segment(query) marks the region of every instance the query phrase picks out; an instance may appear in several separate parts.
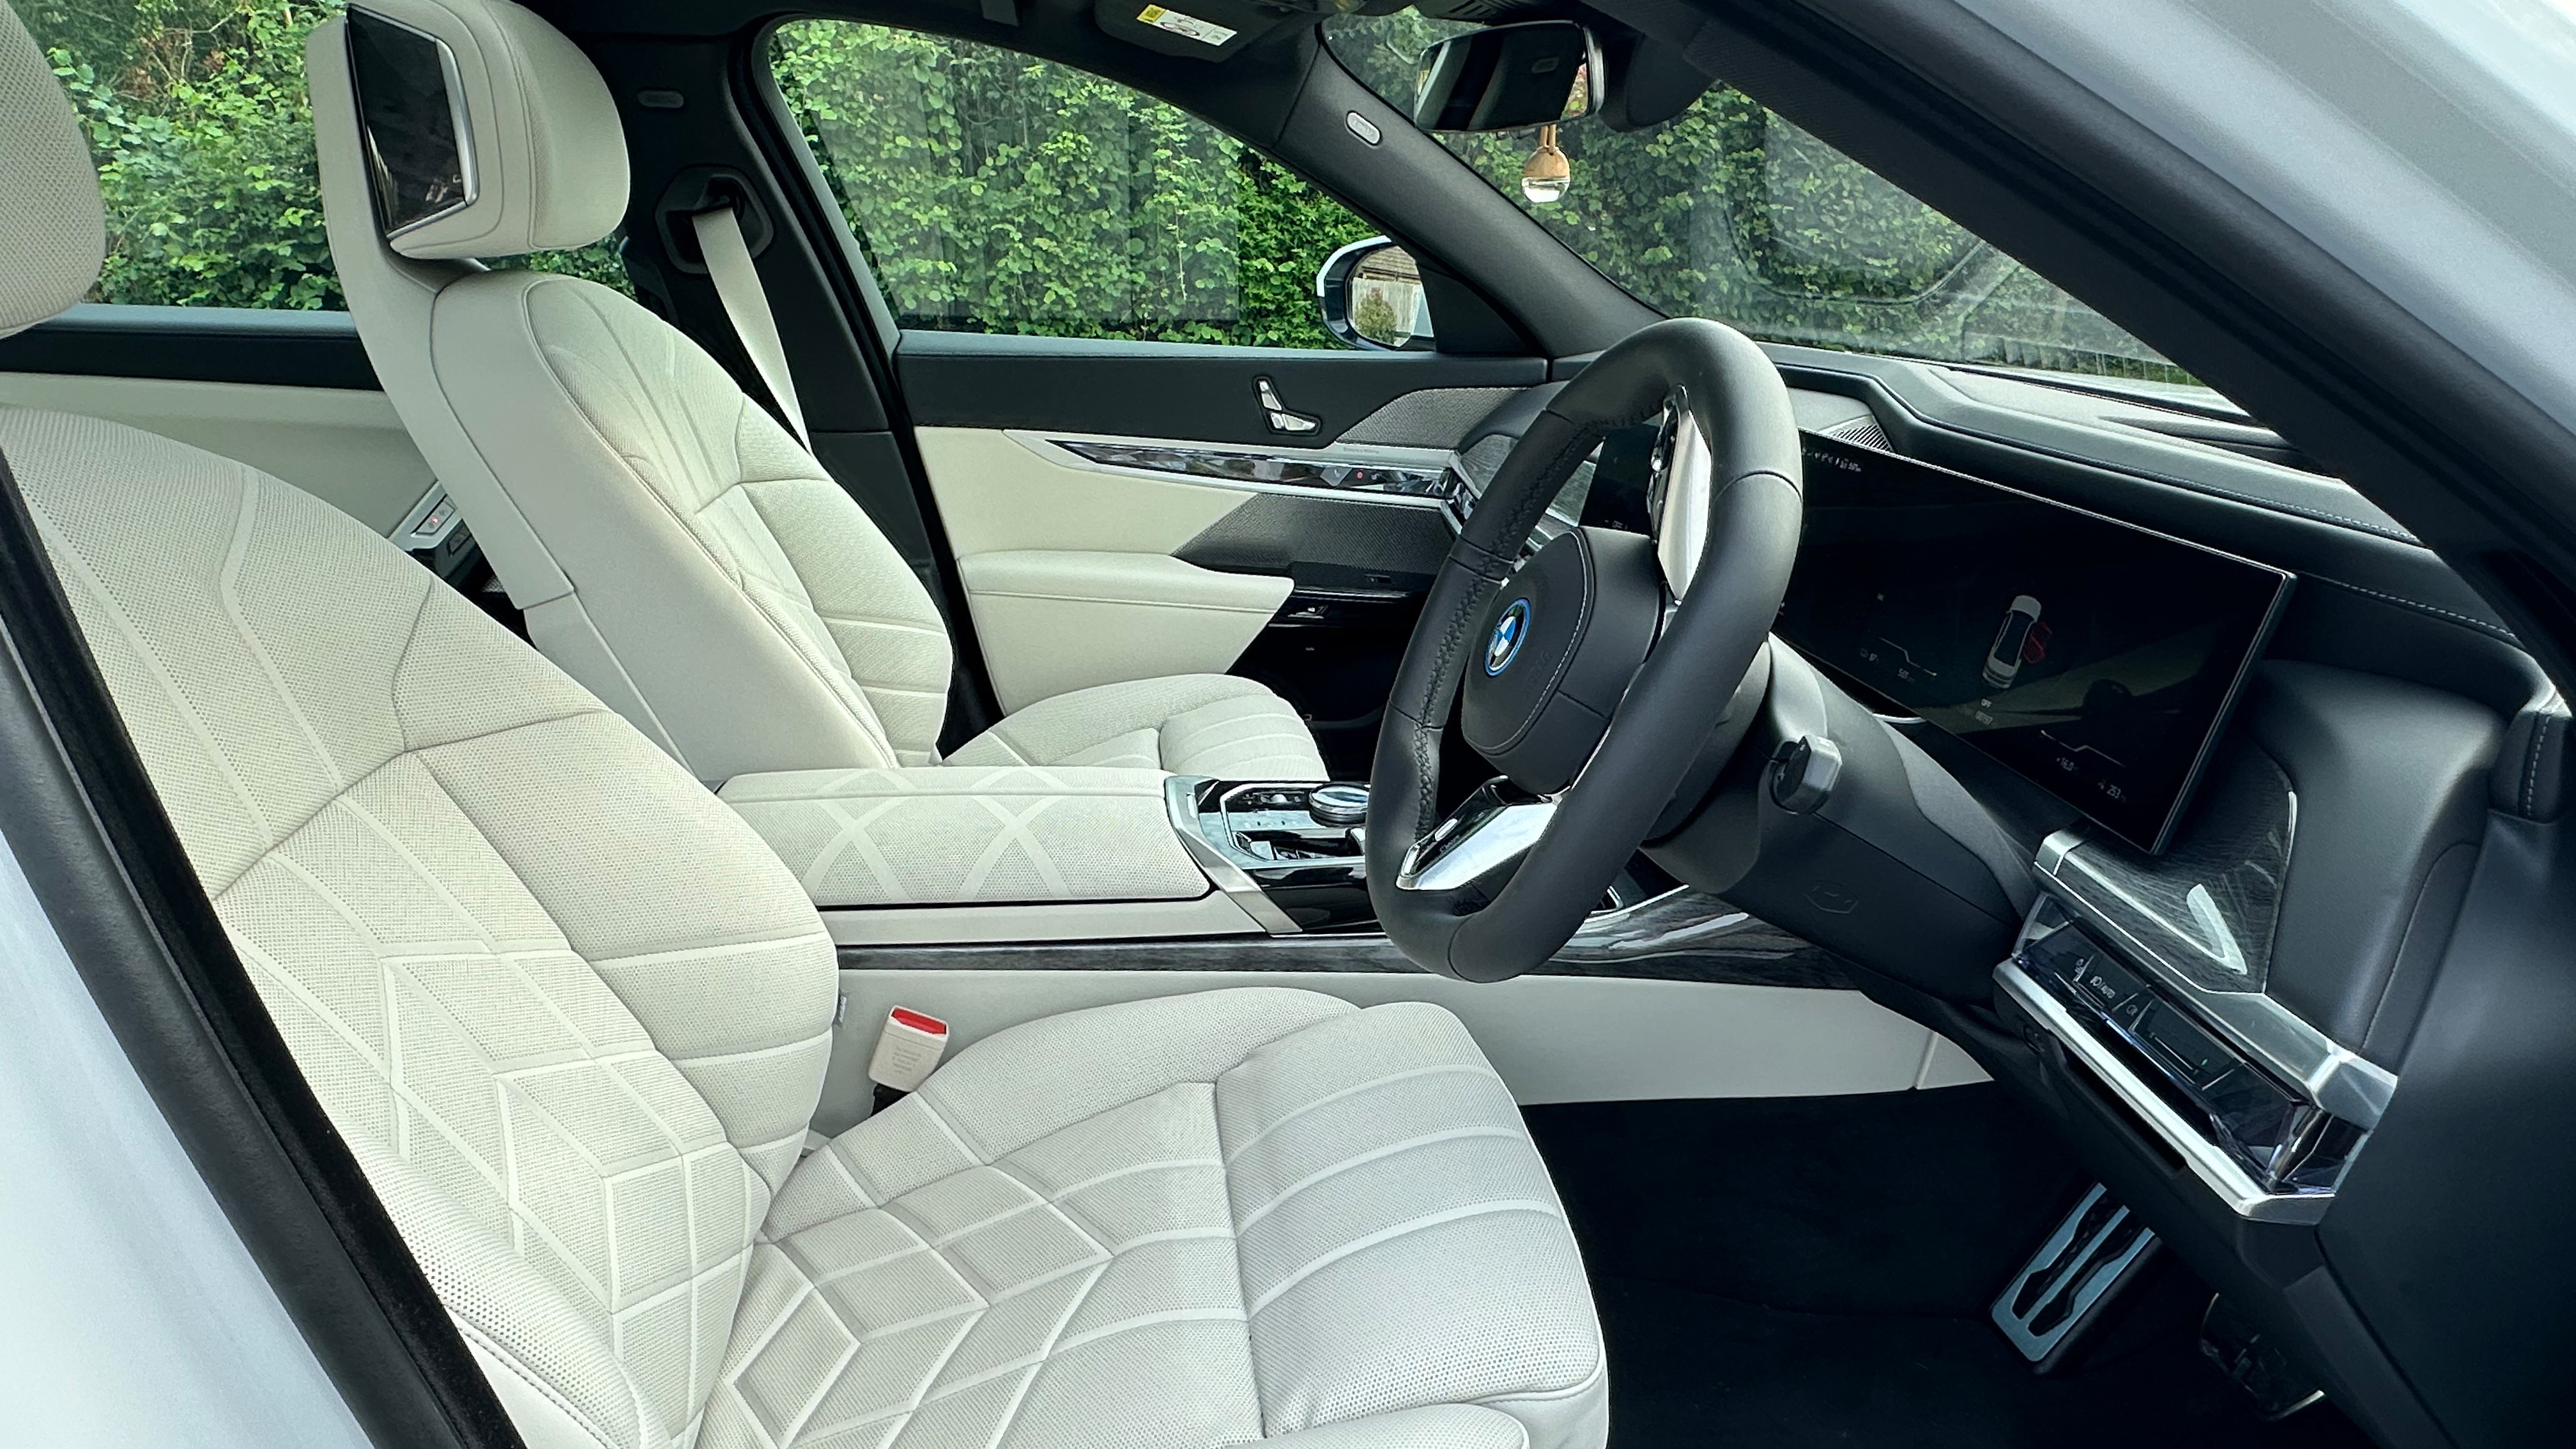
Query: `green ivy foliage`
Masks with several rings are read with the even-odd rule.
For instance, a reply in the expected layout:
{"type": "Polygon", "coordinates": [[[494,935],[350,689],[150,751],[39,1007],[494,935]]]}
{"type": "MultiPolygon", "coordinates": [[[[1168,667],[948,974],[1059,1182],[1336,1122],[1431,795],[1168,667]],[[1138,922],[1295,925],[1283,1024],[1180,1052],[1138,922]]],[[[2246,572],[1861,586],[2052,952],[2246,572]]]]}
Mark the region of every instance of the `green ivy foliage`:
{"type": "MultiPolygon", "coordinates": [[[[107,217],[108,255],[92,300],[115,303],[298,309],[345,308],[325,234],[302,60],[306,35],[341,8],[335,0],[22,0],[18,11],[49,56],[91,141],[107,217]]],[[[508,264],[579,275],[626,290],[626,274],[613,240],[587,248],[512,259],[508,264]]]]}
{"type": "Polygon", "coordinates": [[[1334,347],[1317,314],[1312,279],[1331,251],[1376,230],[1307,183],[1205,123],[1112,81],[996,48],[870,25],[820,20],[785,25],[777,35],[772,66],[894,311],[905,325],[949,330],[1296,347],[1334,347]]]}
{"type": "MultiPolygon", "coordinates": [[[[1334,347],[1316,315],[1312,278],[1331,251],[1377,230],[1311,185],[1204,123],[1116,83],[996,48],[863,24],[815,20],[781,27],[772,57],[780,82],[895,310],[907,325],[961,330],[1298,347],[1334,347]]],[[[1560,129],[1575,181],[1565,200],[1530,212],[1606,275],[1665,312],[1722,317],[1764,338],[1938,358],[2185,380],[2171,365],[2074,299],[1738,92],[1720,86],[1669,123],[1624,135],[1587,120],[1560,129]]],[[[108,217],[109,250],[96,301],[308,309],[345,306],[324,235],[302,66],[304,38],[341,0],[19,0],[93,142],[108,217]]],[[[1337,18],[1327,30],[1336,54],[1384,95],[1409,96],[1420,49],[1461,27],[1407,13],[1337,18]]],[[[1442,138],[1468,163],[1515,200],[1533,134],[1442,138]]],[[[510,261],[629,288],[615,242],[510,261]]]]}

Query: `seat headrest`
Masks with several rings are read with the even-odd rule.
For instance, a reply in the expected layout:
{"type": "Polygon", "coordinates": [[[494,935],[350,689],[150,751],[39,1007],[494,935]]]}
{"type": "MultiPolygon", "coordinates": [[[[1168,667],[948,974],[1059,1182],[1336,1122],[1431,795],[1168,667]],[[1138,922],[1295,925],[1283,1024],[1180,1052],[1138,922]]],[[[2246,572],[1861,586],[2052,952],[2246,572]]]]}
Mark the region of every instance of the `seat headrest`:
{"type": "MultiPolygon", "coordinates": [[[[367,0],[358,7],[425,33],[441,42],[453,57],[464,108],[475,181],[475,200],[459,211],[406,232],[387,245],[415,260],[489,258],[588,245],[612,233],[625,217],[629,186],[627,152],[617,108],[603,79],[583,53],[547,22],[511,0],[367,0]]],[[[325,59],[347,66],[343,50],[325,59]]]]}
{"type": "Polygon", "coordinates": [[[98,278],[104,255],[104,220],[97,177],[85,136],[47,58],[13,10],[0,3],[0,229],[0,338],[26,329],[79,302],[98,278]]]}

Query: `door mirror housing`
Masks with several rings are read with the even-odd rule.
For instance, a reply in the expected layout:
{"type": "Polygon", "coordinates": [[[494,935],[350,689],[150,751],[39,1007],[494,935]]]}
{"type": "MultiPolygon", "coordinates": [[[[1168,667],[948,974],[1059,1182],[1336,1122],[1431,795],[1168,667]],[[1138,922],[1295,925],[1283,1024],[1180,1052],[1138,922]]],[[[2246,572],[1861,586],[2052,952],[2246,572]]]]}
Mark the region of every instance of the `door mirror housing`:
{"type": "Polygon", "coordinates": [[[1344,344],[1364,350],[1395,351],[1430,351],[1435,345],[1431,316],[1418,264],[1407,250],[1380,235],[1344,246],[1332,253],[1318,273],[1316,283],[1318,302],[1326,329],[1344,344]]]}
{"type": "Polygon", "coordinates": [[[1607,80],[1598,43],[1588,28],[1574,21],[1550,20],[1491,27],[1446,39],[1424,50],[1417,63],[1417,92],[1411,118],[1424,131],[1500,132],[1571,121],[1601,109],[1607,80]]]}

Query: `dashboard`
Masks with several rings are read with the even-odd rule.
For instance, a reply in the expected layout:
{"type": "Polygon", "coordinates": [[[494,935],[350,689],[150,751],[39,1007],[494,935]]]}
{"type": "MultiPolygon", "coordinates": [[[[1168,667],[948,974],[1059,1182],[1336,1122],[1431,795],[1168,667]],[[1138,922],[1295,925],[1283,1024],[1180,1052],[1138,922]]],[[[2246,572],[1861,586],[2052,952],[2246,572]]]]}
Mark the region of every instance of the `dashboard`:
{"type": "Polygon", "coordinates": [[[2292,587],[2289,573],[1993,484],[1821,437],[1806,444],[1806,515],[1799,564],[1774,632],[1846,682],[1977,746],[2133,845],[2151,853],[2162,850],[2292,587]]]}
{"type": "MultiPolygon", "coordinates": [[[[1856,971],[1847,978],[1963,1045],[2196,1271],[2321,1373],[2334,1400],[2399,1444],[2427,1364],[2452,1375],[2443,1403],[2474,1406],[2514,1323],[2566,1313],[2516,1266],[2564,1252],[2530,1205],[2527,1085],[2573,1021],[2562,943],[2576,921],[2551,840],[2576,793],[2568,709],[2491,609],[2434,553],[2334,479],[2174,437],[2177,413],[2092,392],[1892,359],[1778,349],[1806,446],[1803,553],[1775,630],[1769,715],[1804,696],[1808,713],[1694,775],[1645,852],[1655,865],[1856,971]],[[1810,730],[1845,743],[1845,785],[1816,814],[1789,818],[1757,783],[1810,730]],[[1996,830],[1965,885],[1920,866],[1958,845],[1961,813],[1996,830]],[[2536,1046],[2507,1060],[2469,1045],[2505,998],[2536,1046]],[[1918,872],[1908,898],[1871,872],[1900,857],[1918,872]],[[1956,910],[1977,883],[2004,884],[2011,899],[1956,910]]],[[[1177,447],[1053,432],[1042,443],[1092,466],[1201,476],[1265,494],[1244,517],[1314,519],[1298,587],[1320,612],[1374,590],[1414,599],[1553,388],[1516,391],[1446,449],[1177,447]]],[[[1579,527],[1651,533],[1653,427],[1614,433],[1568,480],[1534,530],[1534,547],[1579,527]]],[[[1184,554],[1207,567],[1271,568],[1281,546],[1244,523],[1184,554]]],[[[2576,1067],[2554,1078],[2576,1102],[2576,1067]]]]}
{"type": "MultiPolygon", "coordinates": [[[[2462,1165],[2513,1159],[2511,1116],[2492,1114],[2493,1064],[2457,1057],[2455,1023],[2513,969],[2456,943],[2538,899],[2489,888],[2538,857],[2523,835],[2565,808],[2566,773],[2547,743],[2568,733],[2566,710],[2537,668],[2431,553],[2327,478],[2087,434],[2045,447],[2032,424],[1983,403],[2011,383],[1918,386],[1903,363],[1804,354],[1788,374],[1804,438],[1806,507],[1799,562],[1775,629],[1771,700],[1825,683],[1846,705],[1807,715],[1844,743],[1846,771],[1877,750],[1883,804],[1923,804],[1922,774],[1937,774],[1999,828],[2018,915],[1968,971],[1927,972],[1937,935],[1891,887],[1862,874],[1906,841],[1847,810],[1839,832],[1784,815],[1759,785],[1797,729],[1756,735],[1695,817],[1647,853],[1679,877],[1889,980],[1891,1001],[1966,1045],[2192,1268],[2320,1374],[2332,1398],[2392,1444],[2420,1439],[2415,1364],[2456,1357],[2464,1386],[2492,1363],[2449,1347],[2510,1276],[2457,1287],[2432,1265],[2464,1250],[2462,1213],[2511,1217],[2515,1175],[2462,1165]],[[1897,927],[1874,935],[1854,925],[1876,910],[1897,927]]],[[[1561,492],[1537,542],[1575,525],[1649,533],[1649,451],[1615,434],[1561,492]]],[[[1501,411],[1465,438],[1438,496],[1453,517],[1469,515],[1525,421],[1501,411]]],[[[1940,813],[1897,809],[1909,831],[1940,813]]]]}

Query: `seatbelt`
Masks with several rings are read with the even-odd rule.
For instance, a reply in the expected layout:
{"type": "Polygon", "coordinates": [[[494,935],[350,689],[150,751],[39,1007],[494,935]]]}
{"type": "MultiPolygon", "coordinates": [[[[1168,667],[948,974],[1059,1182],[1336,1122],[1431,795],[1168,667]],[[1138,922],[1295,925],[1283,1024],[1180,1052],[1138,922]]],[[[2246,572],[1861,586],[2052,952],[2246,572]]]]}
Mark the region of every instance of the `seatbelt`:
{"type": "Polygon", "coordinates": [[[709,273],[737,337],[794,434],[810,453],[812,446],[769,301],[760,281],[735,209],[729,206],[697,213],[690,218],[709,273]]]}

